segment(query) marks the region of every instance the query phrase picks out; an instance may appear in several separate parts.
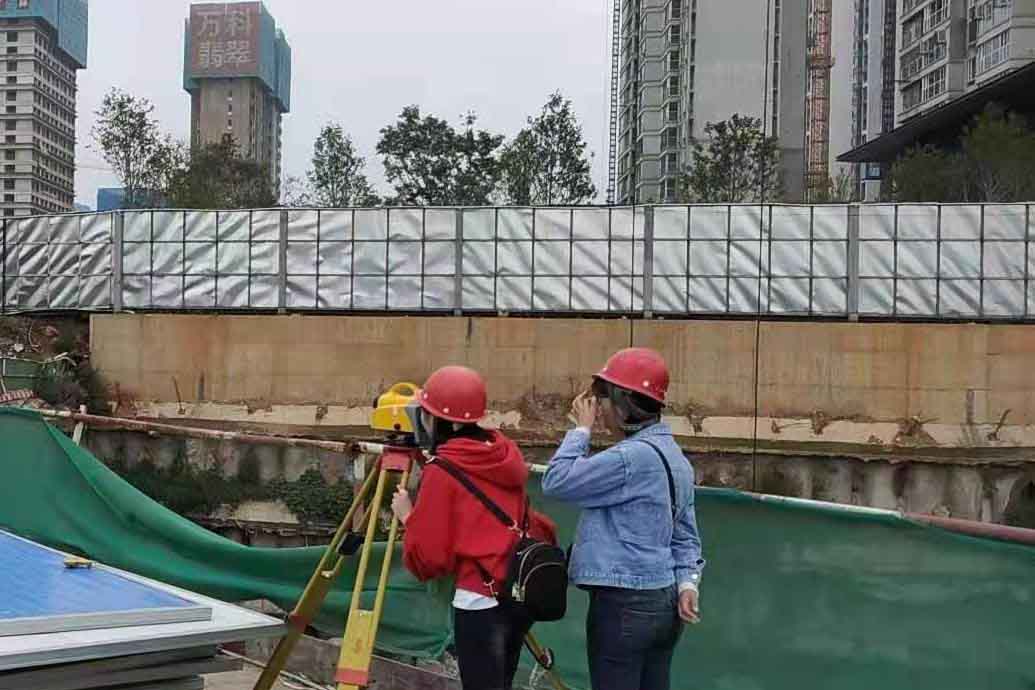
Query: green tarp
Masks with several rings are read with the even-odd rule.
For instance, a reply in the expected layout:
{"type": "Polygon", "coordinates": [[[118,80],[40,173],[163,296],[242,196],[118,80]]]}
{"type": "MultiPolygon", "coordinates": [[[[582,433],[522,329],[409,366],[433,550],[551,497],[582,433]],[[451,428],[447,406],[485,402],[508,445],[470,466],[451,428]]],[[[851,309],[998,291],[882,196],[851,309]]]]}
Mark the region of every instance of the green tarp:
{"type": "MultiPolygon", "coordinates": [[[[698,511],[709,562],[702,591],[703,623],[687,630],[676,655],[674,689],[754,690],[815,688],[905,690],[981,688],[1032,690],[1035,681],[1035,549],[952,534],[891,517],[863,516],[838,510],[775,505],[728,491],[700,490],[698,511]]],[[[32,413],[0,410],[0,526],[41,542],[196,591],[228,600],[266,598],[289,609],[319,557],[320,549],[260,549],[241,546],[217,536],[172,513],[143,496],[32,413]]],[[[449,594],[442,588],[425,588],[397,570],[379,639],[382,650],[416,656],[438,656],[450,637],[449,594]]],[[[574,688],[587,688],[583,630],[585,595],[573,590],[569,616],[563,623],[536,628],[542,641],[555,649],[561,674],[574,688]]],[[[322,614],[319,627],[330,633],[341,632],[350,580],[346,574],[322,614]]],[[[537,503],[557,520],[567,541],[577,518],[573,510],[541,499],[533,485],[537,503]]]]}

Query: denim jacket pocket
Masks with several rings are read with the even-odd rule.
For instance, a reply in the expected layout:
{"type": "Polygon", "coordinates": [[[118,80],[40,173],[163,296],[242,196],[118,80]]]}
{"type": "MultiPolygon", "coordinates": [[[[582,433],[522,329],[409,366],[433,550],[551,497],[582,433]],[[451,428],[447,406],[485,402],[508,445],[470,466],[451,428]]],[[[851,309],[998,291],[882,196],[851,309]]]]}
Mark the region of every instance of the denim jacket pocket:
{"type": "Polygon", "coordinates": [[[665,507],[646,499],[639,499],[619,506],[615,510],[615,523],[618,530],[618,538],[623,542],[638,545],[653,545],[663,540],[670,526],[671,519],[665,507]]]}

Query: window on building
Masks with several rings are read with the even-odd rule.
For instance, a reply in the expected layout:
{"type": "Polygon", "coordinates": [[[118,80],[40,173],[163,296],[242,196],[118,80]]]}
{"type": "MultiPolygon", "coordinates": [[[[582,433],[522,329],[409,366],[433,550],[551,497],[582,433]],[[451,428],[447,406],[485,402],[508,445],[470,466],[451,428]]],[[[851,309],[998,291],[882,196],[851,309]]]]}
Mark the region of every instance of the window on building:
{"type": "Polygon", "coordinates": [[[17,110],[17,106],[15,106],[10,105],[6,107],[6,113],[9,114],[16,114],[17,110]]]}
{"type": "Polygon", "coordinates": [[[6,95],[6,100],[9,101],[16,101],[17,99],[17,92],[15,91],[8,91],[6,95]]]}
{"type": "Polygon", "coordinates": [[[7,190],[14,190],[15,188],[15,181],[13,180],[5,180],[4,183],[4,189],[7,190]]]}
{"type": "Polygon", "coordinates": [[[7,84],[11,85],[12,84],[17,84],[17,76],[8,76],[6,79],[7,84]]]}
{"type": "Polygon", "coordinates": [[[30,4],[29,0],[18,0],[18,1],[17,5],[19,9],[28,9],[30,4]]]}
{"type": "Polygon", "coordinates": [[[19,39],[19,33],[16,31],[8,31],[7,34],[7,40],[10,42],[17,42],[19,39]]]}
{"type": "Polygon", "coordinates": [[[679,104],[674,102],[668,104],[667,109],[667,118],[668,122],[678,122],[679,118],[679,104]]]}
{"type": "Polygon", "coordinates": [[[12,194],[5,194],[4,197],[4,202],[7,203],[13,203],[15,200],[15,196],[12,194]]]}
{"type": "Polygon", "coordinates": [[[5,125],[6,131],[13,131],[17,129],[17,121],[13,120],[8,120],[5,125]]]}
{"type": "Polygon", "coordinates": [[[16,142],[16,137],[11,135],[7,135],[5,138],[5,143],[8,144],[15,144],[16,142]]]}
{"type": "Polygon", "coordinates": [[[7,67],[8,71],[17,71],[18,67],[18,63],[15,61],[8,61],[7,63],[7,67]]]}

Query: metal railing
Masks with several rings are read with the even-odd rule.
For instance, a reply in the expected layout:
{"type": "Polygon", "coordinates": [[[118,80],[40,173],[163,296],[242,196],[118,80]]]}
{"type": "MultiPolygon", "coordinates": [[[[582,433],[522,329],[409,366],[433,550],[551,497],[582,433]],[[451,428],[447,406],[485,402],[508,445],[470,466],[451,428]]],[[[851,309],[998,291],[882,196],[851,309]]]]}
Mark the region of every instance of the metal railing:
{"type": "Polygon", "coordinates": [[[3,227],[2,295],[4,311],[60,310],[237,310],[567,313],[645,315],[749,315],[762,314],[964,319],[1034,320],[1031,211],[1027,205],[867,205],[721,205],[628,207],[300,209],[228,211],[131,211],[7,220],[3,227]]]}

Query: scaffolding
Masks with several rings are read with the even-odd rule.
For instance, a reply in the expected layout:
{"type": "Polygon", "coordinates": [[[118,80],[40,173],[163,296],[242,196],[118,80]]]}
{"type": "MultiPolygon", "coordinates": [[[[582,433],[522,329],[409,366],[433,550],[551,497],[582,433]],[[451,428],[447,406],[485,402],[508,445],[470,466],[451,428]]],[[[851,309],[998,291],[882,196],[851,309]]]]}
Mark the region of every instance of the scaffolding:
{"type": "Polygon", "coordinates": [[[620,50],[621,28],[621,0],[612,0],[611,66],[609,129],[609,136],[608,183],[606,195],[608,204],[614,204],[616,187],[618,121],[620,93],[620,50]]]}
{"type": "Polygon", "coordinates": [[[809,199],[813,199],[828,188],[830,179],[829,166],[830,81],[833,62],[831,48],[831,0],[814,0],[811,20],[811,34],[809,38],[808,67],[809,92],[807,102],[808,119],[807,184],[809,199]]]}

